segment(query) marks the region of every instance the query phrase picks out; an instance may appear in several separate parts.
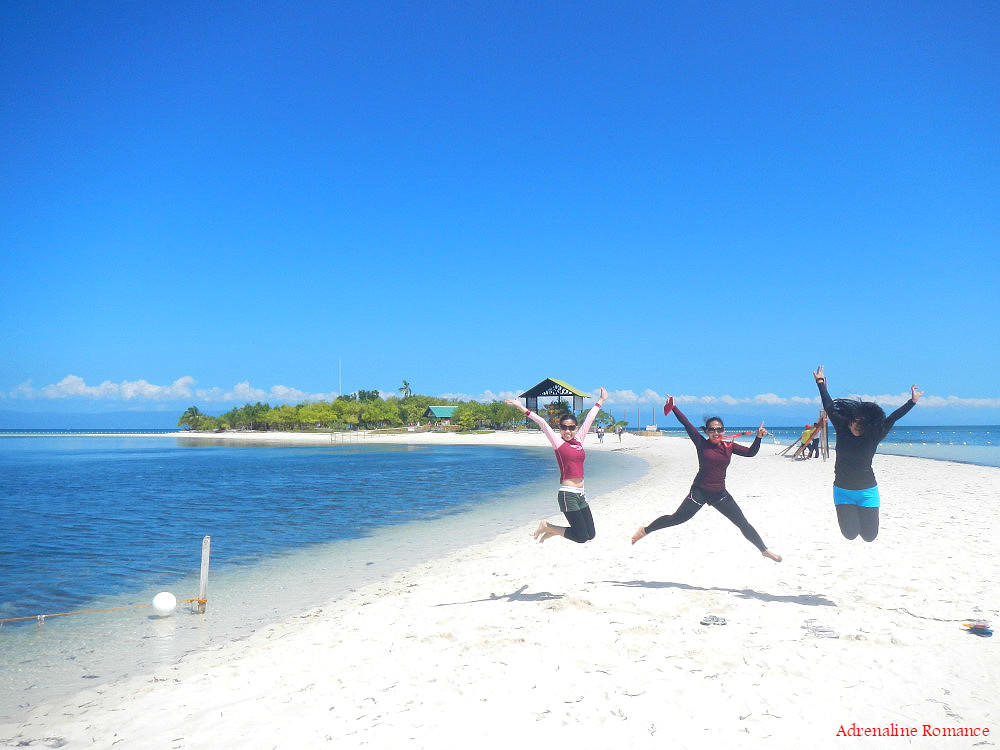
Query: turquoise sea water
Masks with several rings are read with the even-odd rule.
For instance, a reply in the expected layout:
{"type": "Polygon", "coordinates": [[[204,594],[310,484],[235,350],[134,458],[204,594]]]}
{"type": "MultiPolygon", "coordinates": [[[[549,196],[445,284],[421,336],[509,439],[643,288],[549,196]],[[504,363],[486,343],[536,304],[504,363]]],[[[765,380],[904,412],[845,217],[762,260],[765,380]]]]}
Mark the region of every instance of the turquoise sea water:
{"type": "Polygon", "coordinates": [[[548,466],[544,456],[494,448],[361,445],[317,447],[216,444],[172,438],[101,438],[65,436],[58,438],[10,438],[0,441],[0,502],[5,520],[2,532],[0,618],[80,609],[96,597],[123,593],[137,586],[165,585],[199,565],[201,537],[213,536],[213,568],[222,571],[310,545],[368,536],[375,528],[460,512],[484,500],[467,487],[482,487],[499,494],[541,476],[548,466]]]}
{"type": "MultiPolygon", "coordinates": [[[[28,706],[132,674],[145,673],[195,650],[240,637],[404,568],[555,513],[554,489],[558,477],[549,447],[526,448],[365,445],[329,446],[208,444],[174,437],[0,435],[0,618],[149,604],[156,591],[169,590],[180,599],[197,597],[202,537],[212,537],[212,562],[206,615],[196,615],[181,607],[171,618],[156,618],[147,607],[6,624],[0,630],[0,721],[28,706]]],[[[879,451],[1000,467],[1000,427],[897,427],[880,447],[879,451]]],[[[600,494],[641,475],[645,464],[632,456],[591,451],[588,457],[588,494],[599,503],[600,494]]],[[[774,428],[764,445],[776,454],[799,436],[802,427],[774,428]]]]}
{"type": "MultiPolygon", "coordinates": [[[[950,426],[909,426],[897,424],[880,445],[877,452],[884,454],[909,456],[989,466],[1000,466],[1000,425],[950,426]]],[[[779,451],[796,442],[804,429],[804,425],[796,427],[767,427],[771,435],[764,439],[764,447],[770,445],[779,451]]],[[[672,435],[686,435],[683,429],[671,427],[665,433],[672,435]]],[[[830,445],[833,450],[836,446],[836,432],[830,429],[830,445]]],[[[733,428],[732,432],[754,429],[754,426],[733,428]]],[[[749,443],[753,436],[739,438],[740,442],[749,443]]]]}
{"type": "MultiPolygon", "coordinates": [[[[196,598],[203,536],[212,537],[208,613],[198,616],[181,607],[173,617],[156,618],[148,607],[10,622],[0,627],[0,720],[23,707],[151,668],[213,643],[243,636],[264,625],[302,611],[412,564],[439,556],[556,512],[554,493],[559,475],[549,447],[519,448],[480,446],[335,445],[319,447],[295,445],[213,443],[173,437],[63,436],[0,436],[0,619],[148,604],[157,591],[169,590],[179,599],[196,598]]],[[[588,456],[588,494],[595,496],[641,475],[646,464],[628,455],[592,451],[588,456]]]]}

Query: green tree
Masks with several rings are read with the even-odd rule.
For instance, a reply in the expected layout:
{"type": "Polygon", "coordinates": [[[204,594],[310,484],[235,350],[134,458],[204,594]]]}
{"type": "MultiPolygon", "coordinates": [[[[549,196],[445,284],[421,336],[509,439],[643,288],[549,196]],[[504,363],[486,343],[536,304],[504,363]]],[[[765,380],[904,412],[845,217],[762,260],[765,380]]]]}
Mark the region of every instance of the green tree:
{"type": "Polygon", "coordinates": [[[191,406],[186,410],[178,420],[177,426],[190,430],[196,429],[200,429],[199,425],[202,419],[205,415],[199,410],[197,406],[191,406]]]}
{"type": "Polygon", "coordinates": [[[261,429],[266,425],[267,415],[271,409],[269,405],[258,402],[252,405],[248,403],[241,407],[235,408],[220,417],[234,428],[256,430],[261,429]]]}
{"type": "Polygon", "coordinates": [[[513,425],[524,421],[525,418],[520,410],[516,407],[505,403],[501,401],[493,401],[488,407],[491,422],[495,428],[509,427],[513,425]]]}
{"type": "Polygon", "coordinates": [[[381,396],[379,390],[360,390],[355,393],[358,401],[365,402],[381,400],[381,396]]]}
{"type": "Polygon", "coordinates": [[[549,424],[555,429],[557,429],[560,421],[564,415],[572,415],[572,411],[566,401],[559,399],[545,404],[546,418],[549,424]]]}
{"type": "Polygon", "coordinates": [[[364,402],[361,414],[361,419],[363,423],[377,428],[400,424],[400,417],[398,409],[393,401],[386,401],[380,399],[364,402]]]}
{"type": "Polygon", "coordinates": [[[336,421],[348,426],[355,426],[359,425],[361,412],[363,405],[355,399],[339,398],[331,404],[335,413],[336,421]]]}
{"type": "Polygon", "coordinates": [[[270,410],[267,416],[267,423],[269,427],[283,431],[287,431],[299,427],[301,423],[299,417],[298,408],[287,404],[284,404],[270,410]]]}
{"type": "Polygon", "coordinates": [[[400,418],[403,424],[418,423],[424,421],[424,414],[429,406],[442,405],[447,405],[454,402],[435,397],[413,394],[408,399],[397,401],[400,414],[400,418]]]}
{"type": "Polygon", "coordinates": [[[264,428],[267,422],[267,416],[270,411],[270,405],[259,403],[253,405],[249,404],[233,409],[219,417],[219,421],[227,424],[231,428],[256,430],[264,428]]]}
{"type": "Polygon", "coordinates": [[[486,422],[490,421],[491,415],[487,405],[479,402],[472,401],[459,404],[452,417],[453,421],[464,427],[471,429],[476,428],[481,428],[486,422]]]}
{"type": "Polygon", "coordinates": [[[301,423],[305,425],[310,425],[314,427],[332,426],[337,420],[337,415],[332,405],[328,402],[319,401],[321,402],[313,402],[301,405],[298,415],[301,423]]]}
{"type": "Polygon", "coordinates": [[[408,381],[404,379],[401,387],[396,390],[402,394],[402,398],[405,399],[409,398],[412,394],[412,390],[408,381]]]}
{"type": "Polygon", "coordinates": [[[219,423],[217,418],[202,414],[198,419],[195,429],[202,431],[212,431],[219,428],[219,423]]]}

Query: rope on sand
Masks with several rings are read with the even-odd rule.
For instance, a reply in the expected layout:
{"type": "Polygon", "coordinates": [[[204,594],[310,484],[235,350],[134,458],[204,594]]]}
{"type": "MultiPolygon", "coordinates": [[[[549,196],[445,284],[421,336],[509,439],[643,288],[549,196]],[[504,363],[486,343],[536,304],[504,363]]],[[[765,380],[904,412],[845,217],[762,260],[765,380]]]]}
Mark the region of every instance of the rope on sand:
{"type": "MultiPolygon", "coordinates": [[[[131,605],[109,608],[94,609],[48,614],[43,614],[10,618],[4,618],[0,619],[0,627],[7,623],[12,622],[30,620],[35,620],[41,625],[48,618],[84,614],[108,612],[149,607],[154,606],[151,604],[144,604],[142,605],[131,605]]],[[[180,603],[187,604],[195,603],[202,604],[207,604],[207,599],[192,598],[179,601],[180,603]]]]}

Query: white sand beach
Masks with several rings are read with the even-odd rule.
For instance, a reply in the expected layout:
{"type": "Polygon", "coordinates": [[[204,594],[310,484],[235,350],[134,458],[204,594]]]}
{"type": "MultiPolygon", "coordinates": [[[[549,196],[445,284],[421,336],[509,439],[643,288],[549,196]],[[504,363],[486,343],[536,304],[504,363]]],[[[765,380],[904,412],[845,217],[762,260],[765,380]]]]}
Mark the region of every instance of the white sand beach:
{"type": "MultiPolygon", "coordinates": [[[[727,477],[730,490],[770,548],[784,556],[782,564],[765,559],[722,515],[707,507],[687,523],[629,544],[634,530],[678,506],[697,469],[695,452],[687,438],[629,436],[587,440],[587,451],[627,451],[648,460],[651,469],[639,481],[591,500],[598,534],[585,546],[555,538],[538,545],[530,536],[539,519],[525,517],[523,528],[408,570],[219,648],[198,652],[154,673],[85,691],[66,701],[28,709],[16,722],[0,725],[0,747],[129,748],[705,748],[742,747],[879,748],[986,748],[1000,745],[1000,638],[978,638],[960,627],[969,617],[1000,622],[995,548],[1000,528],[1000,469],[881,455],[874,460],[882,496],[881,534],[873,544],[841,538],[832,505],[833,461],[791,461],[766,441],[756,459],[734,458],[727,477]],[[702,625],[706,614],[725,619],[725,624],[702,625]],[[976,736],[939,736],[943,729],[976,736]]],[[[469,436],[412,434],[377,439],[388,441],[544,445],[538,433],[469,436]]],[[[227,439],[310,440],[304,436],[241,434],[227,439]]],[[[559,523],[554,472],[551,521],[559,523]]]]}

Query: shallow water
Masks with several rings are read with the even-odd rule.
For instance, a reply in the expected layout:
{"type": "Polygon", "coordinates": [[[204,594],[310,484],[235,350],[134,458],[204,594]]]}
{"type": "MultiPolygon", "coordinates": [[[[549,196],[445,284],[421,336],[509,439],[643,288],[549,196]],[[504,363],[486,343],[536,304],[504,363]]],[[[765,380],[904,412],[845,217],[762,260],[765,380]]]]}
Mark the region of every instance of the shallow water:
{"type": "Polygon", "coordinates": [[[201,537],[213,536],[212,566],[221,571],[312,545],[366,536],[379,527],[434,518],[466,510],[481,502],[483,494],[505,491],[545,475],[551,460],[542,454],[501,447],[373,445],[313,446],[214,444],[174,438],[63,438],[0,439],[0,507],[4,520],[0,535],[0,587],[0,619],[79,609],[95,598],[166,584],[199,567],[201,537]]]}
{"type": "MultiPolygon", "coordinates": [[[[180,519],[183,514],[211,525],[212,564],[206,614],[192,614],[183,604],[171,617],[156,618],[149,607],[78,615],[8,625],[0,630],[0,718],[91,686],[150,671],[213,644],[244,637],[263,626],[307,610],[407,567],[439,556],[556,512],[554,495],[558,477],[550,449],[470,447],[401,450],[399,445],[327,454],[328,449],[278,446],[203,446],[191,454],[184,446],[159,444],[167,438],[129,438],[130,443],[113,448],[65,444],[58,449],[64,473],[30,450],[13,463],[38,465],[18,477],[35,475],[35,499],[43,485],[51,492],[75,492],[84,499],[62,503],[64,516],[96,516],[70,525],[69,532],[91,538],[76,559],[38,554],[40,546],[22,538],[20,563],[3,554],[3,575],[18,568],[21,591],[33,580],[46,591],[47,613],[78,608],[52,598],[59,592],[76,593],[72,601],[86,609],[148,604],[157,591],[170,590],[179,600],[196,597],[203,527],[180,519]],[[351,504],[334,505],[330,463],[354,462],[364,478],[349,485],[364,489],[351,504]],[[109,504],[106,487],[93,489],[81,478],[97,473],[118,477],[119,487],[132,486],[136,500],[109,504]],[[61,563],[75,571],[92,587],[109,584],[103,594],[83,596],[72,576],[55,568],[61,563]],[[102,555],[107,538],[132,539],[145,527],[149,542],[115,545],[126,550],[102,555]],[[152,487],[161,482],[183,485],[164,492],[172,501],[152,502],[152,487]],[[44,586],[35,566],[42,562],[58,581],[44,586]],[[414,470],[428,477],[428,483],[414,480],[414,470]],[[380,482],[393,491],[371,493],[380,482]]],[[[588,494],[594,497],[640,476],[646,463],[629,455],[592,452],[588,456],[588,494]]],[[[21,512],[53,519],[57,510],[26,503],[21,512]]],[[[36,517],[20,526],[41,534],[48,526],[36,517]]]]}

